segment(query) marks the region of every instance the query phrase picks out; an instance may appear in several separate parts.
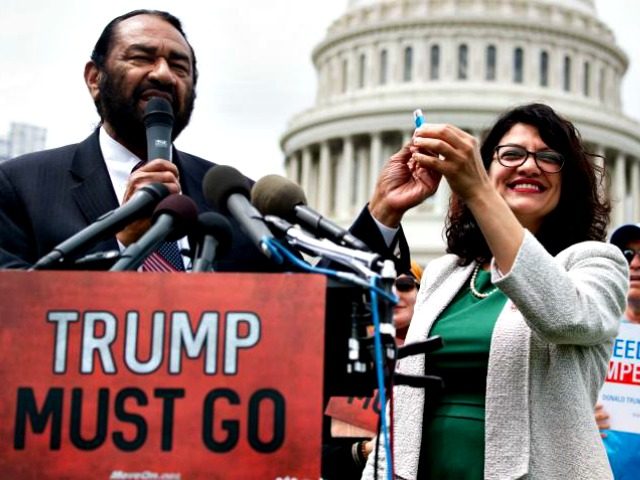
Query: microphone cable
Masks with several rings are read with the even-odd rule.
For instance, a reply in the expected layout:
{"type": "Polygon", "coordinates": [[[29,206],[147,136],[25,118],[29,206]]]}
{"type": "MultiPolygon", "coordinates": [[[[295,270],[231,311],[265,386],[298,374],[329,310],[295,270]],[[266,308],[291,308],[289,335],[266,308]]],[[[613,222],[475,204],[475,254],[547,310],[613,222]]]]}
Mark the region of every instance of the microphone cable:
{"type": "MultiPolygon", "coordinates": [[[[379,423],[380,427],[379,436],[383,442],[385,450],[387,480],[393,480],[393,467],[390,430],[387,424],[386,405],[387,406],[384,377],[384,370],[380,322],[378,307],[378,289],[376,285],[378,278],[372,276],[370,289],[372,317],[374,329],[374,357],[380,404],[379,423]]],[[[374,460],[374,478],[377,478],[377,473],[380,442],[376,441],[375,455],[374,460]]],[[[390,398],[392,395],[393,384],[392,381],[393,376],[391,371],[389,384],[390,398]]],[[[393,415],[390,415],[391,423],[393,422],[393,415]]],[[[392,406],[390,403],[390,408],[392,412],[392,406]]]]}
{"type": "Polygon", "coordinates": [[[330,269],[329,268],[313,266],[299,258],[295,255],[277,239],[273,238],[267,240],[270,249],[278,252],[279,257],[287,260],[294,265],[302,270],[312,273],[316,273],[321,274],[359,286],[370,290],[374,290],[386,300],[395,305],[398,301],[397,296],[389,293],[376,285],[373,285],[365,280],[352,273],[330,269]]]}
{"type": "MultiPolygon", "coordinates": [[[[313,273],[319,273],[366,288],[370,291],[372,316],[374,331],[374,362],[380,402],[379,422],[380,427],[379,438],[383,440],[385,451],[387,479],[392,480],[393,476],[393,467],[390,429],[387,424],[386,413],[386,393],[384,378],[384,366],[380,319],[378,305],[379,301],[378,296],[394,305],[398,303],[398,298],[378,286],[377,282],[380,278],[379,274],[374,274],[368,283],[355,275],[326,268],[313,266],[301,260],[290,252],[279,240],[273,238],[267,240],[270,247],[280,252],[282,256],[301,269],[313,273]]],[[[380,442],[376,441],[376,448],[374,466],[374,478],[377,478],[378,453],[380,442]]],[[[390,393],[393,388],[392,375],[390,375],[389,387],[390,393]]],[[[394,420],[391,415],[391,423],[394,420]]]]}

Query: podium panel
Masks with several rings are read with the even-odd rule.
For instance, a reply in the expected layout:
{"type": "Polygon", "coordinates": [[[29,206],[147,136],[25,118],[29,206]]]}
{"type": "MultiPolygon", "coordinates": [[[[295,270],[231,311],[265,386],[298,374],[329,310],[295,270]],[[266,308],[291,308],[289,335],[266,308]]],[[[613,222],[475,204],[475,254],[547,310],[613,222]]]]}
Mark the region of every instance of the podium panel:
{"type": "Polygon", "coordinates": [[[29,479],[116,479],[120,478],[171,479],[316,479],[320,477],[323,363],[326,279],[322,276],[301,274],[177,274],[86,272],[40,272],[0,271],[0,412],[0,470],[2,478],[29,479]]]}

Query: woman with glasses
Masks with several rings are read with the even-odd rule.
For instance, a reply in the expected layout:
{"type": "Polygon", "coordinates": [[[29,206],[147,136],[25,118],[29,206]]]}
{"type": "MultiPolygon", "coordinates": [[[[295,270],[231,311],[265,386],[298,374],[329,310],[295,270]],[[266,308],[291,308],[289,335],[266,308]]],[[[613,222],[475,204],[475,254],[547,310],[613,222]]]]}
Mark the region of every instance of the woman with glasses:
{"type": "MultiPolygon", "coordinates": [[[[394,473],[402,479],[606,479],[612,476],[593,415],[593,407],[606,374],[608,360],[627,290],[627,264],[619,249],[604,243],[610,208],[597,187],[602,174],[583,145],[575,126],[544,104],[530,104],[503,113],[479,148],[475,137],[453,126],[426,124],[417,129],[411,143],[391,158],[380,178],[368,209],[379,222],[396,228],[406,210],[434,194],[443,176],[453,193],[446,225],[447,255],[427,264],[405,343],[418,342],[439,334],[445,346],[428,357],[417,355],[398,361],[398,371],[404,374],[442,376],[446,388],[440,394],[406,386],[396,387],[394,402],[394,473]]],[[[370,454],[363,478],[374,478],[374,456],[370,454]]],[[[385,470],[384,449],[380,449],[378,475],[385,470]]]]}

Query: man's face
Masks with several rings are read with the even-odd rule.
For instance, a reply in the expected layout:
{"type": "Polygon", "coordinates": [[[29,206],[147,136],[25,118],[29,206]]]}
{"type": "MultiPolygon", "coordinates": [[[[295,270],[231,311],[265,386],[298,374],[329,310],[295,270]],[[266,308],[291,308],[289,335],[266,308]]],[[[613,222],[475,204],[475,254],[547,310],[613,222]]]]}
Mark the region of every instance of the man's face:
{"type": "MultiPolygon", "coordinates": [[[[630,265],[630,286],[627,297],[628,302],[631,303],[640,304],[640,254],[635,254],[631,260],[630,265]]],[[[622,250],[632,250],[636,252],[640,252],[640,239],[627,242],[622,250]]]]}
{"type": "Polygon", "coordinates": [[[172,26],[162,19],[151,15],[139,15],[121,22],[116,28],[111,48],[105,63],[105,68],[99,73],[99,92],[96,99],[99,105],[105,126],[115,138],[126,146],[143,150],[146,145],[146,137],[143,117],[146,104],[151,97],[157,96],[167,99],[172,105],[175,119],[172,135],[174,140],[188,123],[192,112],[195,98],[193,60],[190,48],[183,36],[172,26]]]}

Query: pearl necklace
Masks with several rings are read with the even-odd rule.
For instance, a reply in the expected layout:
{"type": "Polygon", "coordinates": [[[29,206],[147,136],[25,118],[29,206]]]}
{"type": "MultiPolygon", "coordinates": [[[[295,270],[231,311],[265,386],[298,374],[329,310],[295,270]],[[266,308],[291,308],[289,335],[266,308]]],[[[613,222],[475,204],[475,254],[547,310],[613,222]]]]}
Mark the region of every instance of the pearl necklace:
{"type": "Polygon", "coordinates": [[[470,288],[471,294],[477,298],[482,299],[486,298],[498,290],[498,288],[496,287],[486,293],[482,293],[475,289],[476,278],[481,266],[479,262],[474,269],[471,277],[469,286],[470,288]]]}

